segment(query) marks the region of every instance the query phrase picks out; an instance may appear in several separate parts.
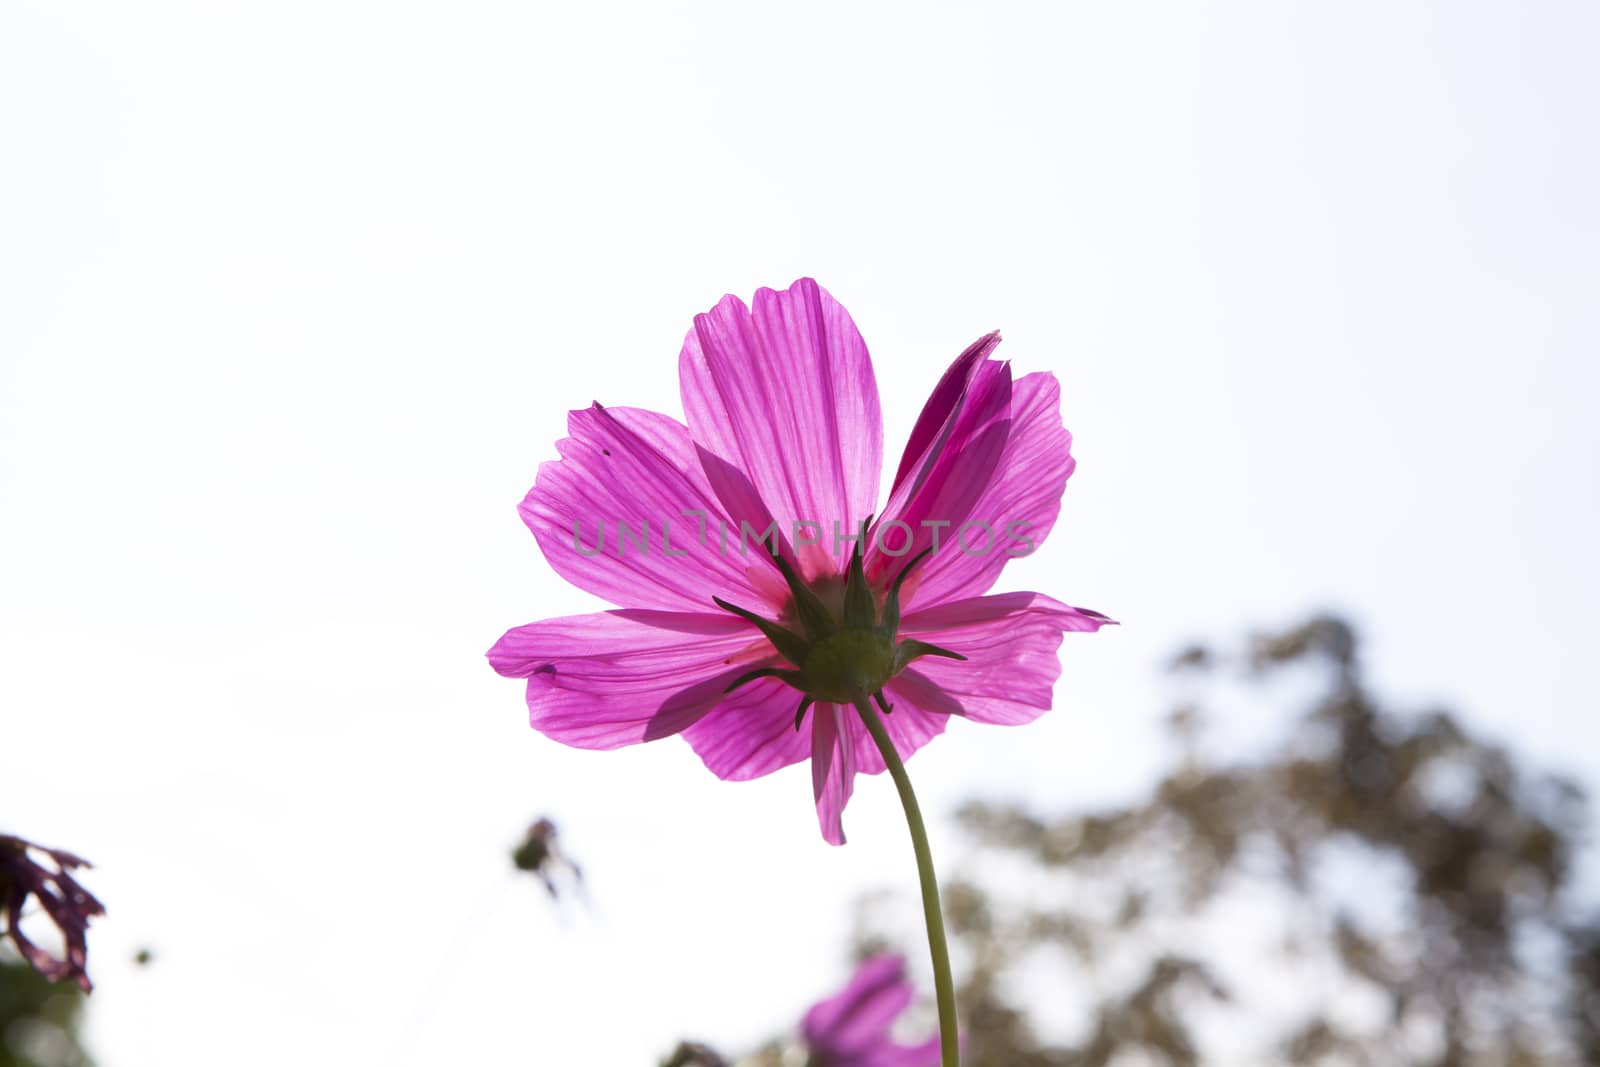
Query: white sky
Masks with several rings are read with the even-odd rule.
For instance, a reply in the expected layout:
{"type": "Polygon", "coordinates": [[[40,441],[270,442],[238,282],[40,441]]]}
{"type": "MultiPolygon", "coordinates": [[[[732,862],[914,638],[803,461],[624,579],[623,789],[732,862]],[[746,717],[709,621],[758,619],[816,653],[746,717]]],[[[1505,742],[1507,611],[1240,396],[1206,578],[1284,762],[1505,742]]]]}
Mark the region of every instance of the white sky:
{"type": "Polygon", "coordinates": [[[1162,762],[1155,666],[1177,641],[1335,605],[1366,627],[1376,679],[1406,700],[1445,701],[1538,759],[1593,780],[1600,771],[1589,656],[1600,641],[1597,613],[1600,189],[1600,9],[1588,4],[907,5],[4,3],[0,40],[0,826],[87,855],[111,915],[92,930],[92,1040],[106,1067],[448,1062],[648,1064],[683,1033],[735,1048],[786,1025],[842,975],[849,899],[865,886],[911,886],[911,856],[888,783],[861,782],[840,851],[819,840],[803,767],[749,785],[717,782],[678,740],[613,754],[570,751],[527,729],[520,684],[493,675],[481,655],[507,626],[598,606],[554,577],[513,511],[573,408],[595,399],[679,413],[675,355],[692,316],[722,296],[813,274],[853,312],[877,362],[891,460],[944,363],[997,325],[1018,371],[1054,370],[1080,462],[1056,534],[1000,588],[1037,588],[1124,620],[1120,631],[1067,637],[1056,711],[1023,731],[958,724],[910,764],[928,807],[943,812],[974,790],[1063,806],[1129,794],[1162,762]],[[558,910],[508,872],[507,849],[535,814],[555,815],[592,878],[595,908],[558,910]]]}

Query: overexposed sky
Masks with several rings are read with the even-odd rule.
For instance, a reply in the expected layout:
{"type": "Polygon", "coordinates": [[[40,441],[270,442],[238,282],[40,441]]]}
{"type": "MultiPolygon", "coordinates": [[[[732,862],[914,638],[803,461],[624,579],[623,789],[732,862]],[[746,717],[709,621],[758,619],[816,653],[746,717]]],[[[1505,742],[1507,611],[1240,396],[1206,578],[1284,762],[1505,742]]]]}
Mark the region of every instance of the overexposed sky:
{"type": "Polygon", "coordinates": [[[493,675],[481,655],[507,626],[600,606],[551,573],[513,510],[573,409],[596,399],[680,414],[675,356],[691,317],[723,296],[813,275],[851,310],[875,358],[892,463],[931,384],[962,346],[998,326],[1016,371],[1054,370],[1079,463],[1051,541],[1000,579],[1117,616],[1121,629],[1066,638],[1056,711],[1021,731],[958,723],[909,765],[933,812],[977,790],[1061,806],[1128,794],[1162,761],[1156,664],[1176,642],[1333,605],[1363,624],[1377,680],[1408,701],[1444,701],[1543,762],[1600,781],[1589,652],[1597,646],[1600,322],[1599,10],[1589,4],[937,4],[5,3],[0,34],[0,828],[87,854],[111,914],[92,931],[91,1039],[105,1067],[436,1062],[640,1065],[690,1033],[733,1049],[786,1025],[843,974],[849,899],[867,886],[912,884],[911,856],[888,783],[859,784],[843,850],[819,840],[803,767],[746,785],[717,782],[679,740],[613,754],[570,751],[529,730],[519,684],[493,675]],[[541,812],[557,817],[592,880],[593,907],[553,908],[505,859],[524,823],[541,812]]]}

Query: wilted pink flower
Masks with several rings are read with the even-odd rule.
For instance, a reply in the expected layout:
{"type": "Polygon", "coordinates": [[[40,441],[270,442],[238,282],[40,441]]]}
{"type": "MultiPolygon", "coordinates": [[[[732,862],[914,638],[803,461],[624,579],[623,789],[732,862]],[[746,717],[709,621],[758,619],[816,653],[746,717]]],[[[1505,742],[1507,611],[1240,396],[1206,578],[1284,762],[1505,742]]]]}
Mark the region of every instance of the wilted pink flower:
{"type": "Polygon", "coordinates": [[[886,769],[851,701],[871,697],[892,714],[884,721],[902,759],[944,730],[950,716],[1007,725],[1029,722],[1050,706],[1063,632],[1095,630],[1110,620],[1033,592],[985,595],[1010,557],[1030,553],[1050,532],[1073,461],[1053,375],[1037,372],[1013,381],[1009,364],[989,358],[1000,338],[990,333],[963,352],[938,382],[913,429],[884,505],[878,508],[882,447],[879,399],[868,351],[847,312],[813,281],[804,278],[785,291],[758,290],[751,308],[732,295],[696,319],[680,354],[679,373],[687,424],[649,410],[594,406],[570,413],[558,460],[544,463],[520,510],[553,568],[570,582],[620,606],[620,610],[554,619],[510,630],[488,653],[502,675],[526,678],[531,724],[552,738],[578,747],[608,749],[682,733],[712,772],[725,779],[752,779],[809,758],[823,837],[838,845],[855,774],[886,769]]]}
{"type": "Polygon", "coordinates": [[[898,955],[881,955],[863,962],[842,992],[813,1006],[805,1016],[801,1031],[810,1054],[806,1067],[938,1067],[941,1058],[938,1035],[918,1045],[900,1045],[889,1038],[892,1026],[913,999],[914,988],[904,978],[904,959],[898,955]]]}
{"type": "Polygon", "coordinates": [[[581,892],[583,883],[582,871],[578,864],[568,857],[558,842],[559,833],[554,821],[541,816],[530,825],[521,843],[513,850],[512,859],[515,868],[532,874],[542,882],[552,899],[560,899],[558,878],[575,884],[581,892]]]}
{"type": "Polygon", "coordinates": [[[104,907],[73,878],[71,870],[92,866],[86,861],[64,850],[43,848],[17,837],[0,834],[0,919],[4,920],[5,930],[26,962],[50,981],[72,980],[86,993],[93,989],[86,971],[87,925],[92,917],[104,914],[104,907]],[[31,941],[20,929],[24,908],[31,896],[59,930],[65,947],[64,958],[58,959],[31,941]],[[50,861],[49,867],[32,857],[37,852],[50,861]]]}

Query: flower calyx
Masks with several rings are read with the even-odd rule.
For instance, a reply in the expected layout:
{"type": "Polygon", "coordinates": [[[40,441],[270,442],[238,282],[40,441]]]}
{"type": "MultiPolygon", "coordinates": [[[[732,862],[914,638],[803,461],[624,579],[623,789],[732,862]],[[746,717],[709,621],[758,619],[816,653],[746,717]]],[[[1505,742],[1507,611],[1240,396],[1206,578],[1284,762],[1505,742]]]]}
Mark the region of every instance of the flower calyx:
{"type": "Polygon", "coordinates": [[[786,625],[714,597],[717,606],[755,625],[769,641],[776,653],[793,666],[756,668],[736,678],[726,689],[727,693],[761,677],[779,678],[803,695],[794,720],[799,731],[807,710],[814,702],[853,704],[872,698],[886,714],[893,710],[884,696],[883,686],[917,658],[930,655],[965,661],[962,654],[913,638],[899,639],[901,588],[912,571],[933,549],[924,549],[903,568],[886,591],[880,613],[876,596],[865,576],[861,540],[857,541],[846,573],[841,603],[834,609],[805,581],[774,544],[769,546],[773,560],[788,585],[792,600],[784,615],[793,619],[786,625]]]}

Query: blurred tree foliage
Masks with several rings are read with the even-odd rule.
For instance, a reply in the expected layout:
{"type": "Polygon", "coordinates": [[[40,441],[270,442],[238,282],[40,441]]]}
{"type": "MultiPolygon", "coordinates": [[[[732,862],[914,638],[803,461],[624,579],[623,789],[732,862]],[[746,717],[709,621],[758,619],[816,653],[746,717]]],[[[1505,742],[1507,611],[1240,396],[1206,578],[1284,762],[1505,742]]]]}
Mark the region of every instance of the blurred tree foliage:
{"type": "MultiPolygon", "coordinates": [[[[973,802],[958,813],[974,851],[961,876],[947,881],[946,912],[963,972],[960,993],[969,1067],[1110,1067],[1127,1064],[1435,1065],[1439,1067],[1563,1067],[1600,1064],[1600,931],[1578,905],[1574,865],[1584,830],[1585,800],[1573,784],[1523,772],[1505,750],[1474,736],[1450,713],[1404,715],[1385,705],[1362,681],[1353,628],[1337,618],[1320,617],[1227,654],[1196,645],[1176,658],[1174,669],[1192,698],[1170,718],[1181,756],[1148,796],[1128,806],[1086,814],[1043,814],[1013,805],[973,802]],[[1220,700],[1306,703],[1287,738],[1250,761],[1207,756],[1207,706],[1220,700]]],[[[861,952],[879,950],[884,939],[864,934],[861,952]]]]}
{"type": "Polygon", "coordinates": [[[85,997],[77,987],[67,982],[54,983],[42,977],[13,954],[0,952],[0,1067],[91,1067],[91,1061],[79,1044],[76,1030],[85,997]]]}
{"type": "Polygon", "coordinates": [[[685,1041],[680,1043],[671,1055],[662,1062],[662,1067],[727,1067],[726,1061],[715,1051],[703,1044],[685,1041]]]}

